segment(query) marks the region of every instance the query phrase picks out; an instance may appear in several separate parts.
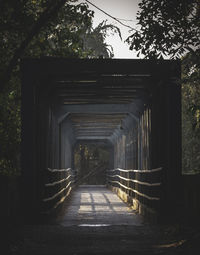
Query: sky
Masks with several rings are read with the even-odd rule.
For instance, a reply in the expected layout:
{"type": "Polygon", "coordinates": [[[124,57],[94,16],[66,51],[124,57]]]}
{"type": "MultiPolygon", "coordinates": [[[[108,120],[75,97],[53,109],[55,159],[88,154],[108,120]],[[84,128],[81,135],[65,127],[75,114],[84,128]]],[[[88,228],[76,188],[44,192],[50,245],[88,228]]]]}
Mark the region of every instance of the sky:
{"type": "MultiPolygon", "coordinates": [[[[108,25],[109,23],[117,26],[120,28],[122,36],[122,41],[117,34],[113,36],[111,35],[107,37],[106,41],[107,43],[112,45],[114,50],[114,58],[137,58],[136,53],[137,52],[131,51],[129,50],[129,46],[126,42],[125,44],[124,41],[129,35],[131,35],[130,29],[123,26],[100,11],[91,5],[89,4],[90,9],[94,11],[94,17],[93,22],[95,27],[101,22],[104,20],[107,20],[108,25]]],[[[136,28],[136,13],[138,10],[138,3],[142,1],[140,0],[90,0],[90,2],[97,6],[101,9],[108,13],[116,18],[124,19],[129,20],[133,20],[129,22],[124,21],[120,21],[132,27],[136,28]]],[[[80,1],[84,3],[84,0],[80,1]]]]}

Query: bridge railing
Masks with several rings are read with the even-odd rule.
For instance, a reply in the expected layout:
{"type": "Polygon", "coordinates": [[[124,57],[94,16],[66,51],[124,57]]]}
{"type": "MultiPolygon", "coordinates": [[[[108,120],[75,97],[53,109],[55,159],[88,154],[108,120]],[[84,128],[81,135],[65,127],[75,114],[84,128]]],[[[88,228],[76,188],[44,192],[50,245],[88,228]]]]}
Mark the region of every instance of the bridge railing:
{"type": "Polygon", "coordinates": [[[117,189],[121,191],[126,194],[130,198],[138,202],[139,204],[152,209],[158,209],[160,204],[161,192],[161,173],[162,168],[160,168],[149,170],[128,170],[118,168],[107,171],[107,185],[117,189]]]}
{"type": "Polygon", "coordinates": [[[77,177],[77,172],[74,170],[70,168],[66,169],[54,169],[48,168],[46,174],[46,180],[44,192],[44,198],[42,199],[43,205],[43,211],[45,212],[49,212],[57,208],[60,204],[64,202],[65,199],[70,193],[75,184],[77,177]]]}

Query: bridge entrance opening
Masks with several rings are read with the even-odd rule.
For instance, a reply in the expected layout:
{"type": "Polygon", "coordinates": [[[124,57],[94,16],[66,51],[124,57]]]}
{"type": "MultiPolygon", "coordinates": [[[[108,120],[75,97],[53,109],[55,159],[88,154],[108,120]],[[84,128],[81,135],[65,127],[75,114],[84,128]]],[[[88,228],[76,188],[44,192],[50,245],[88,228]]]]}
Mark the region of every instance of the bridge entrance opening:
{"type": "Polygon", "coordinates": [[[80,142],[75,146],[74,155],[74,168],[77,172],[77,176],[79,185],[106,185],[106,171],[111,168],[111,166],[112,162],[110,162],[112,158],[111,153],[109,146],[105,143],[93,142],[80,142]]]}
{"type": "Polygon", "coordinates": [[[100,171],[107,171],[107,178],[106,185],[126,201],[132,203],[143,215],[155,214],[169,217],[172,207],[176,208],[180,193],[181,161],[181,92],[179,80],[180,76],[180,63],[176,61],[162,60],[164,61],[101,59],[71,59],[45,58],[43,59],[24,59],[21,66],[22,72],[22,162],[24,193],[25,214],[31,219],[42,213],[55,211],[67,198],[81,178],[88,184],[99,184],[105,182],[105,175],[100,175],[100,171]],[[96,179],[89,173],[99,167],[96,179]],[[88,149],[88,156],[86,152],[86,145],[88,149]],[[82,152],[85,156],[80,158],[82,152]],[[87,182],[84,178],[88,175],[87,182]]]}

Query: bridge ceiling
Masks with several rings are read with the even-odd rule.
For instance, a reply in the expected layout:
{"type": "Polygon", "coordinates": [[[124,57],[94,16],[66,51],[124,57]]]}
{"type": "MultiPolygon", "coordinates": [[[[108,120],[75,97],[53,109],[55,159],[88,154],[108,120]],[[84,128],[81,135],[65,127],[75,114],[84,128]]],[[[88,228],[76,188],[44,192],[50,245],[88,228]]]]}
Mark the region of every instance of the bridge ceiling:
{"type": "Polygon", "coordinates": [[[64,114],[70,113],[69,119],[70,118],[76,139],[88,139],[92,140],[99,139],[106,140],[121,134],[122,130],[120,128],[123,122],[127,124],[128,113],[133,112],[137,114],[137,116],[142,112],[144,105],[150,97],[153,84],[153,71],[142,62],[112,60],[114,61],[88,60],[77,60],[79,61],[69,62],[67,64],[59,62],[59,67],[57,66],[55,72],[52,68],[52,74],[49,73],[48,80],[50,96],[52,92],[52,100],[58,107],[60,110],[64,106],[64,114]],[[120,109],[120,112],[115,112],[116,107],[127,106],[125,110],[120,109]],[[71,113],[70,112],[71,107],[76,107],[77,112],[71,113]],[[90,113],[85,110],[85,106],[91,107],[89,108],[90,113]],[[91,108],[95,108],[96,113],[91,113],[91,108]]]}
{"type": "Polygon", "coordinates": [[[61,77],[54,81],[55,90],[57,90],[52,93],[57,93],[57,98],[58,96],[60,103],[66,105],[75,104],[128,104],[139,98],[140,99],[144,98],[147,94],[147,90],[150,86],[150,78],[148,75],[144,76],[138,75],[112,74],[103,74],[99,75],[89,74],[83,74],[78,76],[73,76],[61,77]]]}
{"type": "Polygon", "coordinates": [[[110,113],[88,114],[79,113],[75,114],[71,114],[68,119],[70,119],[77,139],[86,139],[84,138],[91,139],[97,137],[100,139],[106,139],[110,138],[113,134],[115,130],[120,129],[123,120],[127,117],[127,113],[115,113],[117,114],[110,113]]]}

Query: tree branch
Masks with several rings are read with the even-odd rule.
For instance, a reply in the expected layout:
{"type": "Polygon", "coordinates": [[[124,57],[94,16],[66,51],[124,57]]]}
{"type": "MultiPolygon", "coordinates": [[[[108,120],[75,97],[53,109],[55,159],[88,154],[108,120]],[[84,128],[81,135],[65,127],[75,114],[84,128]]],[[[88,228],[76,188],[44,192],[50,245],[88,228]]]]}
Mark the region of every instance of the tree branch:
{"type": "Polygon", "coordinates": [[[22,42],[18,49],[17,48],[12,58],[9,63],[7,68],[4,74],[2,81],[2,85],[0,89],[0,93],[1,92],[5,89],[7,84],[10,79],[12,72],[16,65],[17,65],[18,61],[23,54],[25,50],[33,38],[40,32],[42,28],[52,17],[53,16],[57,15],[57,14],[59,10],[68,0],[62,0],[58,1],[52,1],[51,2],[47,8],[41,15],[40,17],[36,22],[30,31],[27,36],[22,42]],[[53,6],[52,7],[52,2],[55,2],[55,5],[53,6]]]}

